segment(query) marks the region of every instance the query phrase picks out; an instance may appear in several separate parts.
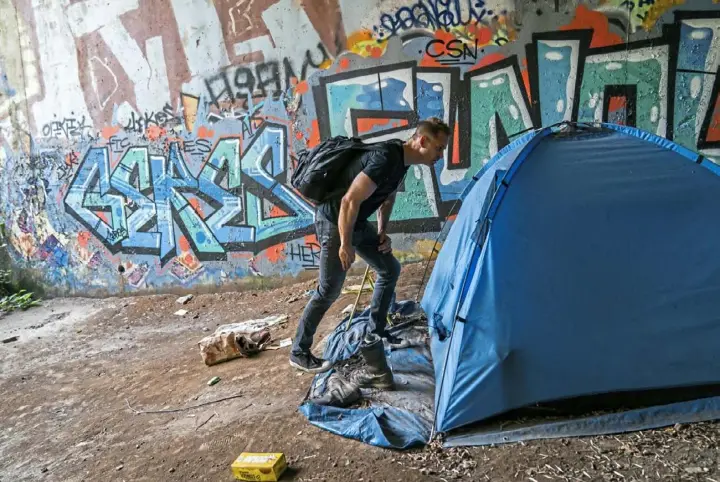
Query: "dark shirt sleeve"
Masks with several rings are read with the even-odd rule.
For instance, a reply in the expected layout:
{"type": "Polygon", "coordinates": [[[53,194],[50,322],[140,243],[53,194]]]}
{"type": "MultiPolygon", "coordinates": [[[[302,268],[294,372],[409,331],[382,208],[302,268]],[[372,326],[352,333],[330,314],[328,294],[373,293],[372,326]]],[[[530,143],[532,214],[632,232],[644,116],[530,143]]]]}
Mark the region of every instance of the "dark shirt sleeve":
{"type": "Polygon", "coordinates": [[[366,162],[363,172],[378,186],[387,178],[389,165],[386,156],[376,152],[366,153],[366,162]]]}

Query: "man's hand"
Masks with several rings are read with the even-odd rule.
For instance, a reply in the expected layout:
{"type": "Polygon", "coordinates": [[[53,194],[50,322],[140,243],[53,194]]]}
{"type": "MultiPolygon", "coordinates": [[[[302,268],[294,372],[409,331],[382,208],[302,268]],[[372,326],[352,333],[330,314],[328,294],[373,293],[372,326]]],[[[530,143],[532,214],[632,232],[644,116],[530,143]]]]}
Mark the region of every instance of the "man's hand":
{"type": "Polygon", "coordinates": [[[391,242],[391,238],[384,232],[378,233],[379,239],[379,244],[378,251],[382,253],[388,253],[392,252],[391,242]]]}
{"type": "Polygon", "coordinates": [[[355,259],[355,251],[354,247],[345,245],[341,245],[339,252],[339,256],[344,271],[348,271],[353,263],[355,259]]]}

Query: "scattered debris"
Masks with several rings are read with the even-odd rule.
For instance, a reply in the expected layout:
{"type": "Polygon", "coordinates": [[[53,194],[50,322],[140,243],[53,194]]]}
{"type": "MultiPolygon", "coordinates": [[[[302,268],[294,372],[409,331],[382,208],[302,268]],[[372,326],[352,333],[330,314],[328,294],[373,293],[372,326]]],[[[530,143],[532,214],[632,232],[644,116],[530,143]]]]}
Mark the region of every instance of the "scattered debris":
{"type": "Polygon", "coordinates": [[[217,328],[215,332],[216,334],[232,332],[238,334],[252,334],[265,328],[269,328],[278,325],[283,324],[288,322],[289,316],[285,314],[281,315],[275,315],[264,318],[229,324],[222,325],[217,328]]]}
{"type": "Polygon", "coordinates": [[[18,336],[12,336],[2,340],[2,344],[3,342],[4,344],[14,342],[18,340],[18,336]]]}
{"type": "Polygon", "coordinates": [[[203,426],[209,422],[213,417],[217,416],[217,412],[216,412],[211,415],[206,420],[196,427],[195,431],[196,431],[203,426]]]}
{"type": "Polygon", "coordinates": [[[269,481],[273,482],[278,481],[287,468],[287,462],[284,453],[248,453],[244,452],[232,463],[231,467],[233,474],[237,480],[252,481],[269,481]]]}
{"type": "Polygon", "coordinates": [[[353,304],[349,304],[342,310],[341,314],[350,314],[353,310],[354,306],[353,304]]]}
{"type": "MultiPolygon", "coordinates": [[[[347,287],[342,289],[342,294],[356,294],[360,292],[361,286],[361,285],[357,284],[359,285],[351,285],[347,287]]],[[[373,288],[368,284],[365,284],[362,288],[362,292],[365,293],[369,293],[373,292],[373,288]]]]}
{"type": "Polygon", "coordinates": [[[269,329],[264,329],[248,335],[246,334],[238,334],[234,332],[217,332],[211,335],[204,337],[198,344],[200,348],[200,353],[204,363],[209,366],[213,365],[241,357],[247,358],[260,352],[270,343],[272,336],[269,329]]]}
{"type": "Polygon", "coordinates": [[[176,303],[184,305],[188,303],[189,301],[193,299],[193,295],[191,294],[189,294],[178,298],[176,301],[176,303]]]}
{"type": "Polygon", "coordinates": [[[287,347],[292,345],[292,338],[288,337],[279,341],[277,345],[270,345],[265,347],[266,350],[276,350],[287,347]]]}
{"type": "MultiPolygon", "coordinates": [[[[174,409],[148,410],[149,411],[141,410],[137,410],[130,405],[128,399],[125,400],[128,407],[132,411],[136,414],[147,414],[168,413],[172,413],[184,411],[189,410],[224,401],[237,398],[244,396],[240,393],[234,395],[210,401],[187,407],[174,409]]],[[[250,404],[240,410],[247,408],[253,404],[250,404]]]]}
{"type": "Polygon", "coordinates": [[[440,441],[434,441],[421,452],[411,453],[406,454],[405,457],[412,461],[412,465],[424,475],[433,475],[452,479],[469,480],[478,480],[478,478],[473,476],[474,469],[477,467],[477,463],[473,458],[469,450],[465,448],[456,448],[443,450],[440,441]]]}
{"type": "Polygon", "coordinates": [[[291,295],[286,299],[286,303],[291,304],[296,302],[303,298],[308,298],[312,296],[315,292],[315,290],[308,290],[300,294],[295,295],[291,295]]]}
{"type": "Polygon", "coordinates": [[[272,339],[270,328],[287,323],[289,315],[275,315],[269,317],[222,325],[217,328],[213,334],[205,337],[198,343],[203,361],[208,366],[227,361],[240,357],[249,357],[267,348],[272,339]]]}
{"type": "Polygon", "coordinates": [[[124,467],[125,466],[121,464],[116,467],[115,468],[116,471],[119,471],[123,469],[124,467]]]}
{"type": "Polygon", "coordinates": [[[182,309],[179,310],[174,313],[174,314],[178,316],[185,316],[188,312],[188,310],[182,309]]]}
{"type": "Polygon", "coordinates": [[[67,317],[71,313],[67,312],[63,312],[52,315],[42,322],[38,324],[29,326],[30,329],[39,329],[55,321],[59,321],[67,317]]]}
{"type": "Polygon", "coordinates": [[[214,377],[207,382],[208,386],[211,386],[216,384],[221,380],[220,377],[216,376],[214,377]]]}

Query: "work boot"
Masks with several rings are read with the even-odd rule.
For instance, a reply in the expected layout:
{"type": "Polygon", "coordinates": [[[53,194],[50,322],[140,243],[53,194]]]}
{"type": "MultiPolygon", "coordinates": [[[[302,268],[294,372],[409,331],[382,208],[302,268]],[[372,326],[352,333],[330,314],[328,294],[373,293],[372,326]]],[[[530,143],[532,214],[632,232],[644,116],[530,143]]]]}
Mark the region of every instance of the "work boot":
{"type": "Polygon", "coordinates": [[[360,350],[367,365],[352,374],[351,380],[359,386],[363,388],[394,389],[394,381],[392,372],[386,360],[383,342],[377,335],[370,333],[365,338],[360,346],[360,350]]]}
{"type": "Polygon", "coordinates": [[[337,373],[332,373],[328,379],[325,392],[321,397],[312,398],[311,401],[319,405],[323,405],[341,407],[345,407],[361,399],[361,393],[356,383],[349,382],[337,373]]]}

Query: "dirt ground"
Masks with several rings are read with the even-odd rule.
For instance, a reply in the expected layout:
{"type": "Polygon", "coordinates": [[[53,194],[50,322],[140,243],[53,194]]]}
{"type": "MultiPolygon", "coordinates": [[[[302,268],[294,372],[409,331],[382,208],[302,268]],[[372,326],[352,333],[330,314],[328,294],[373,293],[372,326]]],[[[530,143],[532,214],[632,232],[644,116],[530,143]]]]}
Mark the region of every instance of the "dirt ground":
{"type": "MultiPolygon", "coordinates": [[[[276,339],[292,336],[306,299],[298,296],[315,286],[313,281],[266,291],[197,295],[186,306],[177,305],[175,295],[104,299],[55,299],[27,312],[10,314],[0,320],[0,339],[18,335],[18,340],[0,345],[0,481],[138,481],[233,480],[229,465],[242,451],[285,452],[291,467],[284,480],[310,481],[483,480],[522,480],[538,482],[548,480],[691,480],[720,482],[720,462],[717,443],[720,424],[699,424],[618,436],[534,442],[482,448],[443,450],[433,447],[403,452],[384,450],[342,438],[311,426],[297,410],[311,382],[311,376],[294,371],[287,363],[289,348],[262,352],[258,356],[209,367],[202,363],[196,342],[221,324],[280,314],[290,315],[289,325],[272,333],[276,339]],[[172,413],[137,414],[132,411],[180,408],[238,394],[242,396],[196,409],[172,413]],[[222,380],[212,387],[206,383],[215,375],[222,380]],[[180,307],[189,310],[183,317],[174,314],[180,307]]],[[[416,292],[423,266],[411,264],[404,268],[397,300],[413,298],[416,292]]],[[[341,318],[341,310],[353,301],[353,295],[344,295],[330,310],[316,338],[317,344],[341,318]]]]}

